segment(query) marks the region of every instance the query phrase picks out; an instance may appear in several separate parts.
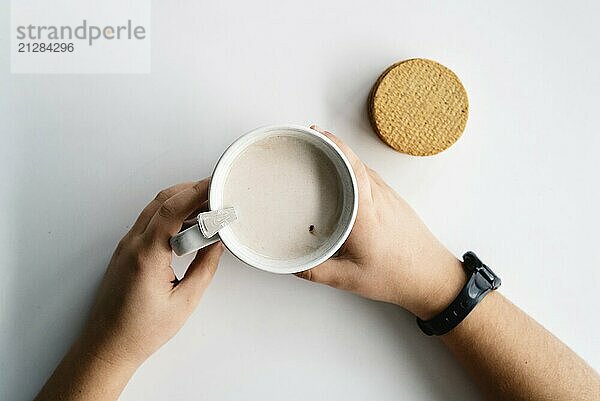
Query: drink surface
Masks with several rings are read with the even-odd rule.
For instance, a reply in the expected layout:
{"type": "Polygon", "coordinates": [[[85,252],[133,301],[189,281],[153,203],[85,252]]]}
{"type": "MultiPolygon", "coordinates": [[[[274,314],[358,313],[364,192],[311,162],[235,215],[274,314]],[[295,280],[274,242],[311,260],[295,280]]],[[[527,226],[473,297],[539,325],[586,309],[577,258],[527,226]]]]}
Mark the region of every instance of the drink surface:
{"type": "Polygon", "coordinates": [[[286,260],[293,259],[312,253],[323,245],[335,230],[340,215],[339,206],[341,200],[338,175],[333,164],[319,148],[299,138],[282,135],[275,135],[259,141],[251,145],[233,162],[224,187],[224,207],[234,207],[239,218],[230,227],[239,242],[262,256],[286,260]]]}

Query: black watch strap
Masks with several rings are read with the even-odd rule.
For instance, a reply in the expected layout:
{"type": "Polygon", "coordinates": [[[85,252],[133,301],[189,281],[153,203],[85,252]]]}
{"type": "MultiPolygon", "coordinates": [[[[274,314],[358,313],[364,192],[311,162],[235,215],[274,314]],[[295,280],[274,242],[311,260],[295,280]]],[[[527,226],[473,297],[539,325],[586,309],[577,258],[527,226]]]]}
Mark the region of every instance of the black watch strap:
{"type": "Polygon", "coordinates": [[[489,292],[496,289],[501,285],[501,279],[472,252],[468,252],[463,255],[463,266],[469,280],[458,295],[446,309],[431,319],[426,321],[417,317],[417,324],[426,335],[442,335],[449,332],[464,320],[467,316],[485,296],[489,292]]]}

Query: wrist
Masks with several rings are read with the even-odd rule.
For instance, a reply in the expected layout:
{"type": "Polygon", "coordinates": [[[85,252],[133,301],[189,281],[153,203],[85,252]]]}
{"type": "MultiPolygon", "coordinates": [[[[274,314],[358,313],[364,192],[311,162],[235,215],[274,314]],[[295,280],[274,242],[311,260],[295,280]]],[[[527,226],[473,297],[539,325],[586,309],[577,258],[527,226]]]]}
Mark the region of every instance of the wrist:
{"type": "Polygon", "coordinates": [[[131,376],[146,359],[139,357],[133,357],[131,349],[117,341],[115,337],[110,335],[106,338],[102,336],[97,336],[86,331],[74,342],[73,349],[81,358],[92,361],[97,364],[101,364],[110,367],[120,374],[125,375],[130,374],[131,376]]]}
{"type": "Polygon", "coordinates": [[[433,263],[434,265],[421,268],[421,272],[426,274],[423,280],[423,284],[414,300],[406,309],[423,320],[428,320],[435,316],[447,308],[456,297],[467,282],[467,278],[462,266],[462,262],[449,253],[433,263]]]}

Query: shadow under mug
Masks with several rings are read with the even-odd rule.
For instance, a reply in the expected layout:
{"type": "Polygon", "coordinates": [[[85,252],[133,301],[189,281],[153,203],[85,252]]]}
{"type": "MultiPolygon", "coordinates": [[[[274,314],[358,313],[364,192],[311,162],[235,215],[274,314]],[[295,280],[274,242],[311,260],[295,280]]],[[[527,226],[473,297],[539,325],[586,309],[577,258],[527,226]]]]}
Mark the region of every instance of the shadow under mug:
{"type": "Polygon", "coordinates": [[[230,226],[225,226],[213,237],[205,238],[197,223],[171,238],[171,246],[177,255],[189,254],[220,240],[229,251],[240,260],[253,267],[274,273],[287,274],[308,270],[322,263],[334,255],[341,247],[348,237],[355,222],[358,206],[358,191],[355,176],[349,161],[337,145],[324,135],[312,129],[297,125],[278,125],[264,127],[253,130],[240,137],[229,146],[219,159],[212,174],[209,191],[209,210],[220,210],[230,206],[223,203],[224,187],[233,162],[252,144],[272,136],[289,136],[305,141],[320,150],[332,163],[335,169],[340,197],[339,204],[339,216],[336,227],[328,239],[317,249],[310,253],[296,258],[284,260],[267,257],[256,252],[238,241],[230,226]]]}

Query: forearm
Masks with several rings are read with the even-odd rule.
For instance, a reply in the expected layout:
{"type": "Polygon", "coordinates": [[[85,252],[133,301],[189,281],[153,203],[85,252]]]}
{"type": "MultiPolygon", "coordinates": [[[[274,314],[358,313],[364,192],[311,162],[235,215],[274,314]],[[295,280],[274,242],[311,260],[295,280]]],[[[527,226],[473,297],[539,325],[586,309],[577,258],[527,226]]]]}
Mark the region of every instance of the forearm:
{"type": "Polygon", "coordinates": [[[596,400],[600,398],[600,380],[597,373],[565,345],[522,311],[497,292],[492,292],[471,312],[463,322],[441,339],[480,385],[490,399],[530,400],[596,400]]]}
{"type": "Polygon", "coordinates": [[[137,368],[133,365],[116,364],[84,345],[81,341],[77,341],[68,352],[38,395],[36,401],[56,400],[65,401],[92,400],[116,400],[137,368]]]}

